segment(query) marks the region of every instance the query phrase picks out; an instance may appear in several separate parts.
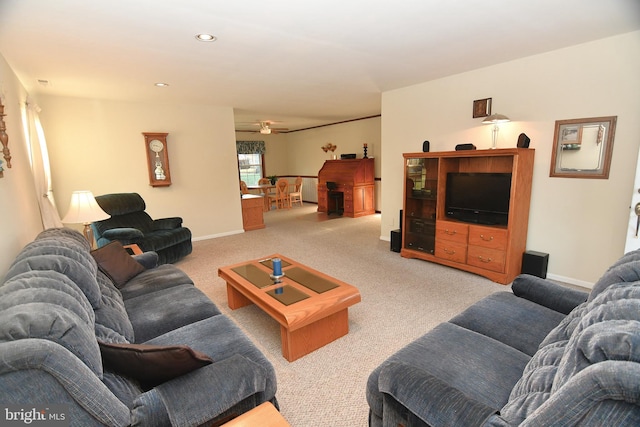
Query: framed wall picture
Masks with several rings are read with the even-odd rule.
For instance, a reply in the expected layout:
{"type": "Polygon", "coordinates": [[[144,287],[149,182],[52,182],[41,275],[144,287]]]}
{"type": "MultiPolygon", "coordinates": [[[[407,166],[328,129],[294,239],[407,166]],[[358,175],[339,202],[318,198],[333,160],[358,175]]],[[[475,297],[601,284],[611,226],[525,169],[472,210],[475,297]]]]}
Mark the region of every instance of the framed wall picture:
{"type": "Polygon", "coordinates": [[[149,184],[154,187],[167,186],[171,186],[171,178],[169,164],[167,141],[167,137],[168,133],[143,133],[145,143],[145,147],[149,177],[149,184]]]}
{"type": "Polygon", "coordinates": [[[473,118],[487,117],[487,116],[491,115],[491,108],[492,98],[485,98],[487,99],[473,100],[473,118]]]}

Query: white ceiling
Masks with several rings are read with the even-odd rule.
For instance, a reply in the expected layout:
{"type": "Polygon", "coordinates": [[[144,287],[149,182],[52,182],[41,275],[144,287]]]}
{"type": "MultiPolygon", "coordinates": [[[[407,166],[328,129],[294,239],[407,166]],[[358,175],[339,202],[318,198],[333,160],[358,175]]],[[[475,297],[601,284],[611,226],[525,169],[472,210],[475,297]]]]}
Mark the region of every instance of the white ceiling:
{"type": "Polygon", "coordinates": [[[275,0],[270,2],[251,0],[0,0],[0,51],[30,93],[122,100],[220,105],[234,107],[237,129],[259,129],[240,123],[268,120],[280,122],[273,125],[293,130],[381,114],[381,92],[511,60],[640,29],[640,0],[275,0]],[[201,32],[211,33],[219,39],[212,43],[197,42],[194,35],[201,32]],[[170,87],[156,88],[154,82],[167,82],[170,87]],[[41,85],[37,80],[48,80],[49,85],[41,85]]]}

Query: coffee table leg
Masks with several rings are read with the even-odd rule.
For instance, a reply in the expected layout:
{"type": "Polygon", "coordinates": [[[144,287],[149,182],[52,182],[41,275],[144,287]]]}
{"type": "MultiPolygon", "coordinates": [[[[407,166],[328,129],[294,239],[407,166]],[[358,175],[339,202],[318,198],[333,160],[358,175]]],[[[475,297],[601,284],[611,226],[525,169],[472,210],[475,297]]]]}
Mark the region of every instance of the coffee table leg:
{"type": "Polygon", "coordinates": [[[349,329],[348,320],[348,308],[321,319],[311,324],[293,331],[287,330],[285,326],[281,326],[282,355],[291,362],[343,336],[347,334],[349,329]]]}
{"type": "Polygon", "coordinates": [[[233,310],[249,305],[254,304],[250,300],[228,283],[227,284],[227,292],[228,304],[229,308],[233,310]]]}

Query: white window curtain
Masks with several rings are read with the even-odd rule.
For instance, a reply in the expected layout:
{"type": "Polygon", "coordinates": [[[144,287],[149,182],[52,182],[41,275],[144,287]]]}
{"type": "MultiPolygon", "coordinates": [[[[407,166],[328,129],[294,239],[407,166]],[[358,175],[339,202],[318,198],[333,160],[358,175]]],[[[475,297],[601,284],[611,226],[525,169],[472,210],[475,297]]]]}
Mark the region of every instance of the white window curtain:
{"type": "Polygon", "coordinates": [[[57,227],[62,227],[62,223],[56,207],[51,184],[51,172],[47,147],[43,129],[39,117],[40,107],[29,101],[25,102],[26,116],[26,135],[32,173],[40,210],[42,223],[45,229],[57,227]]]}

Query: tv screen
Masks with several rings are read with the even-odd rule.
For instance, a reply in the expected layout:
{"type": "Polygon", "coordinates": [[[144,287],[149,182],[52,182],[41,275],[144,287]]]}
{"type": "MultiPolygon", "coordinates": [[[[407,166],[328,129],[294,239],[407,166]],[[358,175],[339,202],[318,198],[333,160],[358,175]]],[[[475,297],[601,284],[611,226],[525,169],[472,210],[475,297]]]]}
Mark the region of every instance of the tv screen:
{"type": "Polygon", "coordinates": [[[473,223],[506,225],[508,221],[511,185],[511,173],[447,173],[447,179],[445,211],[447,217],[473,223]]]}

